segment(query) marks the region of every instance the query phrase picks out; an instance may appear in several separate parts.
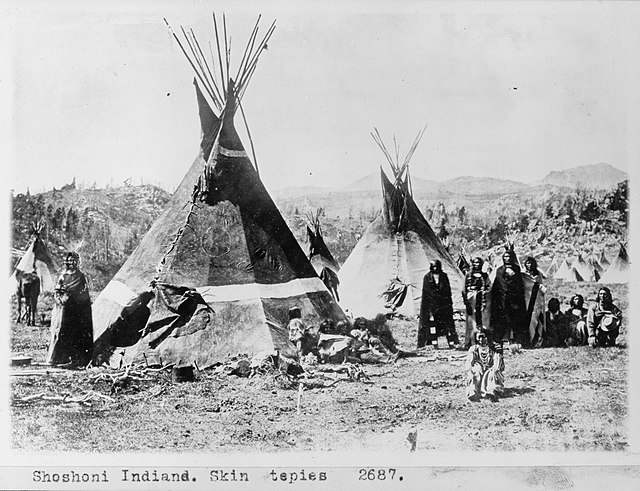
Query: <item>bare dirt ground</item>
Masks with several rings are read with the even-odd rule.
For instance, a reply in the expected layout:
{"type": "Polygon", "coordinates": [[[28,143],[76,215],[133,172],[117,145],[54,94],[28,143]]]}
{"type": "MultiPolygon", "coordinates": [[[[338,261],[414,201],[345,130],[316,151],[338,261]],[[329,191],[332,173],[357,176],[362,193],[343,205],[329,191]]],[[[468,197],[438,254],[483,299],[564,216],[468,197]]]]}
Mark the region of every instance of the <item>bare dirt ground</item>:
{"type": "MultiPolygon", "coordinates": [[[[625,320],[618,347],[603,349],[584,347],[539,349],[505,353],[506,394],[497,402],[468,402],[464,396],[464,352],[437,349],[425,357],[401,359],[390,365],[361,365],[369,380],[350,380],[345,373],[321,373],[311,365],[308,378],[294,379],[274,371],[248,378],[227,374],[223,369],[198,372],[196,382],[172,384],[169,370],[150,371],[136,366],[124,383],[112,380],[122,373],[99,368],[87,370],[47,369],[41,366],[11,368],[12,447],[17,451],[35,452],[46,451],[116,452],[144,451],[271,452],[285,451],[410,450],[409,433],[417,431],[417,450],[455,451],[460,450],[600,450],[621,451],[627,448],[627,327],[625,320]],[[299,386],[302,380],[303,389],[298,413],[299,386]]],[[[32,356],[37,363],[45,360],[49,328],[13,326],[12,353],[32,356]]],[[[407,320],[392,320],[391,329],[402,346],[411,349],[415,345],[417,322],[407,320]]],[[[595,298],[596,284],[555,285],[554,296],[568,297],[575,291],[585,293],[588,299],[595,298]]],[[[613,286],[614,300],[627,313],[627,286],[613,286]]]]}

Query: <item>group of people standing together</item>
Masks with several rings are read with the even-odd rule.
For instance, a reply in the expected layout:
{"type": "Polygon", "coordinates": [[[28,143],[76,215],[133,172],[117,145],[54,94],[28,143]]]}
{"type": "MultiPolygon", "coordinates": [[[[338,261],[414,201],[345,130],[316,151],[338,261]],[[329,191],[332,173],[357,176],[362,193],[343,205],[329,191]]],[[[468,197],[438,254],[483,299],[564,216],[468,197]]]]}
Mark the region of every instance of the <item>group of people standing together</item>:
{"type": "MultiPolygon", "coordinates": [[[[566,313],[561,311],[559,299],[553,297],[548,301],[544,324],[546,328],[532,335],[529,329],[533,313],[533,303],[525,298],[525,278],[533,283],[531,297],[541,288],[543,278],[533,257],[526,258],[524,272],[519,266],[513,249],[506,249],[502,257],[503,265],[498,268],[492,282],[483,268],[484,261],[479,257],[472,258],[470,270],[466,273],[462,295],[466,311],[466,325],[464,349],[468,349],[475,341],[474,334],[484,330],[493,341],[515,343],[525,347],[559,347],[580,345],[611,346],[615,344],[622,320],[622,312],[613,302],[610,289],[604,286],[599,288],[596,301],[587,309],[584,305],[584,296],[575,294],[566,313]]],[[[443,272],[441,261],[433,261],[423,283],[418,335],[418,348],[440,336],[445,335],[451,347],[459,347],[460,343],[453,319],[453,305],[451,288],[447,274],[443,272]]]]}
{"type": "MultiPolygon", "coordinates": [[[[465,274],[464,288],[461,293],[466,310],[466,318],[465,349],[475,343],[474,333],[484,331],[495,341],[510,341],[526,346],[530,345],[525,299],[524,280],[513,250],[509,248],[503,255],[503,265],[497,269],[494,281],[490,281],[488,274],[483,269],[483,260],[478,257],[473,258],[470,270],[465,274]]],[[[454,325],[452,292],[447,274],[443,272],[441,262],[437,260],[430,263],[430,271],[425,275],[423,283],[418,335],[418,348],[422,347],[429,341],[434,342],[438,336],[445,335],[451,347],[460,347],[460,342],[454,325]]],[[[526,263],[530,275],[538,275],[535,260],[529,257],[526,263]]]]}
{"type": "MultiPolygon", "coordinates": [[[[466,273],[462,295],[466,311],[466,325],[464,349],[468,350],[466,366],[467,372],[467,397],[473,401],[483,397],[495,400],[502,391],[504,363],[502,346],[505,341],[524,347],[558,347],[588,345],[595,347],[614,346],[619,333],[622,320],[622,312],[613,302],[610,289],[604,286],[599,288],[596,301],[587,309],[584,305],[584,296],[575,294],[566,313],[561,311],[559,300],[555,297],[548,300],[545,316],[545,328],[532,336],[529,327],[531,323],[533,304],[525,300],[525,274],[533,283],[531,296],[535,296],[542,283],[543,277],[533,256],[525,259],[525,270],[522,272],[512,247],[506,249],[502,256],[503,265],[498,268],[492,282],[483,268],[483,260],[478,257],[472,258],[470,270],[466,273]]],[[[461,348],[453,317],[453,302],[449,280],[439,261],[433,261],[423,283],[418,335],[418,348],[422,347],[430,341],[436,345],[438,336],[446,336],[450,347],[461,348]]]]}
{"type": "MultiPolygon", "coordinates": [[[[556,347],[587,345],[605,347],[615,345],[622,321],[622,311],[614,304],[610,289],[603,286],[599,288],[596,301],[586,309],[582,294],[573,295],[567,312],[562,312],[558,298],[550,298],[545,315],[546,327],[540,340],[531,339],[529,329],[530,313],[525,301],[524,273],[535,281],[534,288],[542,282],[535,258],[525,259],[525,272],[521,271],[512,248],[503,253],[503,265],[497,269],[493,283],[483,268],[483,259],[475,257],[466,275],[462,294],[466,310],[465,345],[461,346],[453,318],[453,305],[450,282],[439,260],[433,261],[424,279],[418,333],[418,348],[425,346],[429,340],[445,335],[451,347],[467,349],[466,370],[466,395],[472,402],[484,397],[495,401],[503,391],[504,377],[503,341],[527,346],[556,347]]],[[[342,362],[354,357],[364,363],[385,363],[417,353],[399,349],[382,313],[372,320],[359,317],[351,324],[344,322],[334,325],[329,319],[323,322],[317,332],[312,334],[302,321],[299,307],[289,310],[289,340],[294,344],[299,356],[314,351],[321,360],[342,362]]],[[[46,362],[54,365],[85,366],[91,361],[93,341],[91,302],[86,278],[78,267],[79,255],[72,251],[65,257],[65,269],[56,285],[51,322],[51,340],[46,362]]]]}

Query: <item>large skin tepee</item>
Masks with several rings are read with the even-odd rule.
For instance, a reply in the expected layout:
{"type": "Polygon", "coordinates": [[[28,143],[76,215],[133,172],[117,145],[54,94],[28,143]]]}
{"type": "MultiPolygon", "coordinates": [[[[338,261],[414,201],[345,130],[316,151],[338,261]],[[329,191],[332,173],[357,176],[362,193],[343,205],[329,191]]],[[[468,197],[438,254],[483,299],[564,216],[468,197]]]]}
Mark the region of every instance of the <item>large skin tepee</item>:
{"type": "Polygon", "coordinates": [[[443,271],[449,276],[455,307],[462,308],[461,295],[464,279],[455,261],[434,232],[414,201],[411,190],[409,163],[424,131],[420,132],[403,161],[393,157],[385,146],[377,130],[372,135],[383,152],[393,171],[394,182],[390,181],[381,166],[381,176],[383,196],[383,210],[367,229],[341,268],[342,307],[350,310],[353,315],[370,317],[380,313],[394,313],[410,316],[419,314],[424,274],[428,273],[430,261],[441,260],[443,271]]]}
{"type": "MultiPolygon", "coordinates": [[[[226,33],[218,48],[220,77],[212,75],[217,71],[207,63],[194,36],[186,34],[183,42],[174,34],[189,59],[197,75],[196,89],[203,136],[200,152],[163,213],[152,226],[139,245],[94,303],[94,363],[110,362],[111,366],[139,361],[151,357],[164,363],[194,363],[203,368],[232,355],[276,350],[295,357],[295,349],[288,339],[287,325],[289,309],[299,306],[305,323],[317,325],[326,317],[336,322],[346,318],[318,276],[261,181],[246,153],[234,126],[234,117],[248,82],[275,26],[271,26],[260,42],[256,22],[234,82],[230,77],[226,33]]],[[[219,29],[213,17],[217,40],[219,29]]]]}

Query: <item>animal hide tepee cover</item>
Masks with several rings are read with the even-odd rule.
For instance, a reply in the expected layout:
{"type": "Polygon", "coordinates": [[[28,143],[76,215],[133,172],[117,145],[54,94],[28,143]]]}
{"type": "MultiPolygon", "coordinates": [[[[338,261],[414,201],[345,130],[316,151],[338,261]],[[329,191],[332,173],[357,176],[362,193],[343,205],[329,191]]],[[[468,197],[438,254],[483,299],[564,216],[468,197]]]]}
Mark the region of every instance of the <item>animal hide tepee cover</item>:
{"type": "Polygon", "coordinates": [[[334,258],[324,240],[320,221],[320,217],[322,210],[318,209],[315,214],[309,214],[307,218],[308,222],[307,229],[307,234],[309,245],[309,259],[316,272],[335,299],[339,301],[338,287],[340,283],[338,273],[340,269],[339,263],[334,258]]]}
{"type": "Polygon", "coordinates": [[[423,278],[428,271],[430,261],[441,260],[443,270],[449,277],[455,307],[462,308],[461,295],[464,279],[455,261],[434,232],[414,201],[411,191],[408,164],[424,131],[419,134],[403,162],[393,158],[384,145],[377,130],[372,136],[382,150],[394,173],[394,183],[390,181],[384,171],[380,167],[383,196],[383,210],[367,229],[341,268],[341,306],[351,311],[353,315],[371,316],[391,312],[409,316],[417,315],[420,311],[423,278]]]}
{"type": "MultiPolygon", "coordinates": [[[[130,257],[94,303],[94,363],[110,362],[111,366],[139,361],[149,357],[179,364],[195,363],[203,368],[232,355],[276,350],[288,356],[295,356],[295,349],[288,339],[287,325],[289,309],[299,307],[306,325],[318,325],[323,319],[344,320],[345,316],[321,281],[281,215],[248,157],[234,126],[234,116],[248,82],[275,26],[271,26],[261,42],[257,40],[257,22],[234,81],[229,75],[229,60],[225,58],[227,39],[217,45],[222,67],[209,68],[195,38],[185,34],[186,42],[198,56],[189,57],[198,78],[196,89],[202,129],[201,150],[164,212],[155,222],[130,257]],[[219,68],[221,82],[211,84],[212,74],[219,68]]],[[[214,15],[217,40],[218,29],[214,15]]]]}
{"type": "Polygon", "coordinates": [[[18,278],[21,274],[28,273],[36,273],[40,281],[40,292],[53,291],[55,287],[55,281],[56,267],[49,253],[46,245],[40,236],[41,227],[34,227],[33,235],[29,243],[20,260],[16,266],[10,278],[11,292],[14,292],[18,284],[18,278]]]}

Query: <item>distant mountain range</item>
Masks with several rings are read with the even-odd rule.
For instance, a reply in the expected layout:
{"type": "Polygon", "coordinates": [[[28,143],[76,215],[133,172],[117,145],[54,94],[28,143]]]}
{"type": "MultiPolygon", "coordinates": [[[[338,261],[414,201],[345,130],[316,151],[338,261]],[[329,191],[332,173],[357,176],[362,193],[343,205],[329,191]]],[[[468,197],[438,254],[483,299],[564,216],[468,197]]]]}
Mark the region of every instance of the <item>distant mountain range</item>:
{"type": "Polygon", "coordinates": [[[581,187],[599,189],[609,189],[616,186],[620,182],[628,178],[627,173],[607,163],[600,163],[591,165],[585,165],[561,171],[553,171],[548,174],[542,179],[531,184],[552,185],[566,187],[581,187]]]}
{"type": "MultiPolygon", "coordinates": [[[[497,196],[518,193],[527,194],[555,188],[571,188],[580,187],[592,189],[602,189],[606,190],[615,188],[618,183],[628,178],[627,173],[607,163],[599,163],[592,165],[584,165],[560,171],[553,171],[547,174],[544,178],[528,184],[523,182],[489,177],[464,176],[442,181],[430,180],[412,176],[411,181],[414,194],[419,194],[427,198],[439,199],[449,196],[497,196]]],[[[380,175],[378,171],[340,188],[314,187],[289,187],[284,189],[273,191],[274,196],[292,198],[296,197],[334,193],[362,193],[381,192],[380,175]]]]}

